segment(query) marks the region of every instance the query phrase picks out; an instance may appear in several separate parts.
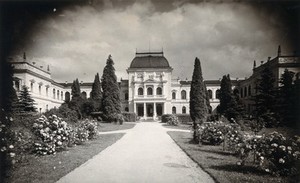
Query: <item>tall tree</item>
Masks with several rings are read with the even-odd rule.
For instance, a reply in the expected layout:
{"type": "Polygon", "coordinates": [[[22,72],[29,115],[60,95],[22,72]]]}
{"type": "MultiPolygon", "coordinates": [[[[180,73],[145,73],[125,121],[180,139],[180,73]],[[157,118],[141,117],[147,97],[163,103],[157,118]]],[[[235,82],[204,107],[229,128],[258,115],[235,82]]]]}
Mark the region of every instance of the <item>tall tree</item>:
{"type": "Polygon", "coordinates": [[[77,77],[75,81],[74,79],[72,86],[71,87],[72,98],[82,97],[81,96],[80,85],[77,77]]]}
{"type": "Polygon", "coordinates": [[[231,81],[229,73],[228,75],[224,75],[221,81],[220,94],[220,103],[217,109],[218,109],[218,113],[223,114],[228,120],[232,121],[232,119],[236,119],[240,117],[242,114],[241,115],[242,110],[241,106],[239,104],[238,100],[238,96],[234,95],[232,90],[232,86],[231,81]]]}
{"type": "Polygon", "coordinates": [[[300,75],[298,72],[296,75],[296,80],[294,82],[292,95],[293,97],[293,103],[292,101],[293,106],[292,110],[293,120],[293,124],[290,125],[293,126],[297,127],[297,129],[300,129],[300,123],[299,125],[300,117],[299,113],[300,109],[300,79],[300,75]]]}
{"type": "Polygon", "coordinates": [[[102,96],[101,85],[100,80],[98,72],[95,77],[94,82],[92,86],[91,97],[94,100],[101,100],[102,98],[102,96]]]}
{"type": "Polygon", "coordinates": [[[117,78],[115,74],[114,62],[113,61],[111,57],[111,55],[110,54],[107,60],[106,65],[103,71],[102,82],[103,99],[102,100],[103,115],[106,120],[110,122],[115,121],[116,119],[117,114],[121,114],[121,107],[119,86],[117,82],[117,78]]]}
{"type": "Polygon", "coordinates": [[[278,105],[277,104],[278,109],[277,110],[280,114],[281,120],[280,120],[283,125],[286,125],[291,126],[293,122],[293,108],[295,107],[294,104],[293,99],[294,101],[293,88],[294,88],[293,84],[293,80],[295,73],[287,70],[286,68],[284,72],[281,76],[281,77],[280,81],[281,85],[279,88],[278,105]]]}
{"type": "Polygon", "coordinates": [[[71,100],[68,104],[69,108],[76,111],[79,119],[83,118],[82,117],[81,108],[84,101],[82,97],[81,98],[81,94],[80,85],[78,79],[75,79],[73,82],[73,83],[71,87],[72,91],[71,89],[72,96],[71,100]]]}
{"type": "Polygon", "coordinates": [[[203,80],[201,66],[200,60],[196,57],[195,61],[194,68],[191,85],[190,96],[190,115],[193,121],[193,123],[194,133],[193,138],[196,143],[198,140],[197,136],[197,132],[198,124],[205,122],[208,112],[206,100],[207,100],[206,95],[206,91],[205,86],[203,80]]]}
{"type": "Polygon", "coordinates": [[[275,79],[273,74],[269,67],[265,67],[261,73],[261,77],[258,84],[257,89],[258,93],[255,97],[256,103],[256,107],[255,111],[258,118],[261,122],[263,122],[266,127],[271,127],[277,125],[277,121],[275,113],[275,107],[277,103],[276,100],[276,96],[275,79]]]}
{"type": "Polygon", "coordinates": [[[20,106],[22,109],[22,111],[27,111],[36,112],[35,102],[32,98],[28,90],[28,87],[24,85],[22,87],[22,91],[21,89],[20,94],[19,100],[20,106]]]}

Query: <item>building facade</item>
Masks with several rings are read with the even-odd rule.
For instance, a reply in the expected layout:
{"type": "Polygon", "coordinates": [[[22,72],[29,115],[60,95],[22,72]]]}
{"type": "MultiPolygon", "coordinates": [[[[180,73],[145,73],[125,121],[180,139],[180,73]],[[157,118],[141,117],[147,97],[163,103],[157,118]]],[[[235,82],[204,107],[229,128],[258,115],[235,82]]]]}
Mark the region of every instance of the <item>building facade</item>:
{"type": "MultiPolygon", "coordinates": [[[[156,119],[163,114],[189,114],[189,105],[191,81],[186,80],[174,79],[172,73],[173,69],[170,65],[168,60],[164,56],[164,52],[143,52],[136,54],[127,70],[128,78],[123,79],[119,82],[120,90],[120,95],[122,111],[135,112],[141,119],[156,119]]],[[[24,54],[23,60],[12,61],[14,69],[14,85],[17,92],[19,92],[22,85],[26,85],[36,103],[36,106],[39,112],[44,112],[55,107],[59,107],[64,101],[68,101],[72,98],[71,91],[72,82],[59,83],[54,81],[51,77],[51,73],[49,68],[38,67],[35,62],[29,62],[24,54]]],[[[253,73],[249,78],[232,80],[232,88],[234,92],[239,94],[246,109],[250,114],[254,108],[253,97],[257,94],[256,87],[259,81],[261,72],[265,67],[270,67],[276,78],[276,85],[278,86],[281,75],[285,69],[292,71],[299,74],[300,70],[300,57],[295,55],[291,56],[282,56],[279,46],[277,57],[271,59],[270,57],[266,63],[262,61],[260,66],[256,66],[256,62],[254,60],[253,73]]],[[[204,80],[208,91],[212,113],[215,112],[219,102],[220,85],[221,79],[217,80],[204,80]]],[[[92,82],[88,83],[80,82],[81,87],[82,97],[89,98],[92,88],[92,82]]]]}

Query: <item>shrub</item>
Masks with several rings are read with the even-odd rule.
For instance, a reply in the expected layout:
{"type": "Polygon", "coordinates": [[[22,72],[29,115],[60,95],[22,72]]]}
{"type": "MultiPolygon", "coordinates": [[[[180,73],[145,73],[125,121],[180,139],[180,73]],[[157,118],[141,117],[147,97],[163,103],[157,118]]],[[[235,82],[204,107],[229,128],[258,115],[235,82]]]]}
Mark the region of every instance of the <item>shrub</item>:
{"type": "Polygon", "coordinates": [[[161,118],[161,121],[164,123],[166,123],[170,117],[171,116],[173,115],[171,114],[163,114],[161,118]]]}
{"type": "Polygon", "coordinates": [[[78,115],[76,111],[72,109],[69,108],[67,104],[62,104],[58,109],[54,108],[49,110],[50,111],[45,112],[44,116],[45,115],[47,117],[54,115],[62,117],[65,121],[70,122],[72,122],[73,123],[78,121],[78,115]]]}
{"type": "Polygon", "coordinates": [[[125,121],[128,122],[136,122],[136,114],[132,112],[123,112],[122,114],[124,118],[125,121]]]}
{"type": "Polygon", "coordinates": [[[122,114],[116,114],[115,117],[114,122],[119,122],[120,125],[122,125],[124,121],[124,118],[122,114]]]}
{"type": "Polygon", "coordinates": [[[97,121],[103,121],[102,117],[103,119],[103,112],[91,112],[91,114],[90,114],[93,119],[97,119],[97,121]]]}
{"type": "Polygon", "coordinates": [[[96,138],[98,130],[97,132],[97,122],[88,120],[87,118],[85,121],[84,121],[80,124],[80,128],[82,128],[87,131],[88,135],[88,139],[92,139],[96,138]]]}
{"type": "Polygon", "coordinates": [[[192,120],[189,114],[176,114],[177,117],[179,122],[182,123],[187,124],[188,122],[192,122],[192,120]]]}
{"type": "Polygon", "coordinates": [[[221,144],[224,140],[224,131],[225,125],[221,122],[206,122],[208,123],[204,123],[198,128],[199,130],[197,134],[200,143],[201,142],[204,144],[217,145],[221,144]]]}
{"type": "Polygon", "coordinates": [[[179,118],[175,115],[171,115],[166,117],[167,123],[169,125],[177,126],[179,122],[178,119],[179,118]]]}

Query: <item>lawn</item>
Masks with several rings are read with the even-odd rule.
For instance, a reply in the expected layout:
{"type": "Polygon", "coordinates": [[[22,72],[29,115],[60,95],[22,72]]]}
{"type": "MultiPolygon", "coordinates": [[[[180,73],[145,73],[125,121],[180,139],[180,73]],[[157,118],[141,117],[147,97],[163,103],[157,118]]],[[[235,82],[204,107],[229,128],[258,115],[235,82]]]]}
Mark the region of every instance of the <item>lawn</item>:
{"type": "MultiPolygon", "coordinates": [[[[43,183],[54,182],[58,180],[62,177],[90,159],[102,151],[109,146],[113,144],[118,140],[125,134],[122,133],[117,133],[115,134],[99,135],[96,140],[88,141],[82,145],[74,147],[69,148],[65,151],[59,152],[54,155],[41,156],[29,155],[27,156],[25,161],[16,168],[15,168],[10,177],[9,182],[13,182],[16,183],[20,182],[43,183]]],[[[126,128],[132,125],[125,125],[126,128]]]]}
{"type": "Polygon", "coordinates": [[[129,122],[125,122],[121,125],[120,125],[117,123],[109,123],[99,122],[98,125],[98,131],[100,132],[115,131],[120,130],[124,130],[133,128],[136,124],[134,123],[129,122]]]}
{"type": "Polygon", "coordinates": [[[253,183],[261,182],[268,183],[291,182],[296,182],[294,178],[288,177],[277,177],[266,173],[260,170],[248,162],[244,166],[240,166],[236,164],[239,159],[228,152],[224,152],[222,149],[222,146],[217,146],[201,145],[191,143],[192,133],[184,132],[167,132],[171,137],[183,150],[183,151],[201,167],[214,178],[216,182],[227,183],[254,182],[253,183]]]}

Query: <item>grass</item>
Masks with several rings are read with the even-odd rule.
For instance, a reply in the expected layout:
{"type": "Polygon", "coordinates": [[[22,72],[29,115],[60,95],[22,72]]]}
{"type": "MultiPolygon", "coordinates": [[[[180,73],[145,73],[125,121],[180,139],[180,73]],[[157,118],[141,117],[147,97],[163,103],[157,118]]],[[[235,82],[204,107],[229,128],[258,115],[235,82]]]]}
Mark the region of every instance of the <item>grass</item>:
{"type": "Polygon", "coordinates": [[[192,133],[184,132],[167,132],[171,137],[182,149],[186,154],[198,164],[201,168],[212,176],[216,182],[229,183],[234,183],[247,182],[254,183],[261,182],[268,183],[291,182],[296,182],[290,177],[277,177],[266,173],[260,170],[250,163],[246,163],[243,167],[236,164],[239,160],[239,159],[228,152],[224,152],[221,146],[198,145],[191,142],[192,133]]]}
{"type": "Polygon", "coordinates": [[[16,183],[21,182],[42,183],[55,182],[59,179],[90,159],[121,138],[125,134],[121,133],[114,134],[100,135],[95,140],[89,141],[82,145],[70,148],[65,151],[61,151],[54,155],[42,156],[28,155],[26,159],[23,163],[18,165],[11,173],[9,182],[13,182],[16,183]]]}
{"type": "Polygon", "coordinates": [[[100,132],[115,131],[120,130],[124,130],[133,128],[136,124],[134,123],[129,123],[125,122],[121,125],[113,123],[109,123],[99,122],[98,125],[98,131],[100,132]]]}

